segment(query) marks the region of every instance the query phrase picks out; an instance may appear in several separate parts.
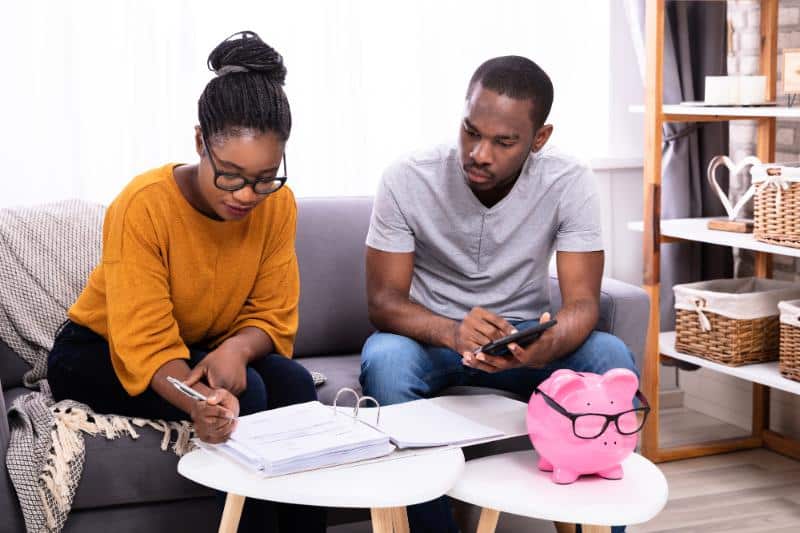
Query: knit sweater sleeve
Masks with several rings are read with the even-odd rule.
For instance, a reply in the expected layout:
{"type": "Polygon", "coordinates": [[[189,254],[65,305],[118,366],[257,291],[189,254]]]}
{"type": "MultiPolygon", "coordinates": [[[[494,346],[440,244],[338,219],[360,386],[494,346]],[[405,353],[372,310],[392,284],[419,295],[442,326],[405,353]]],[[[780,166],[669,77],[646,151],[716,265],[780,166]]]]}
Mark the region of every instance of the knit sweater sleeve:
{"type": "Polygon", "coordinates": [[[120,381],[129,394],[138,395],[147,389],[154,374],[165,363],[174,359],[189,359],[189,351],[182,339],[173,312],[166,255],[166,234],[159,234],[157,217],[139,194],[109,208],[104,227],[103,267],[105,271],[108,336],[113,366],[120,381]]]}

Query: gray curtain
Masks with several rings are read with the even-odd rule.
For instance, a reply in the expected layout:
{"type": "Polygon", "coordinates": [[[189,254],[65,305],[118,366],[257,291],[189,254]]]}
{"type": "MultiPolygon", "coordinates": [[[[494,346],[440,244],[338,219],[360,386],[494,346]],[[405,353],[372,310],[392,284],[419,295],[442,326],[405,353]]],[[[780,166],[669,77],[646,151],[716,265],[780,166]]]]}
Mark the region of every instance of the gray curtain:
{"type": "MultiPolygon", "coordinates": [[[[663,96],[664,104],[677,104],[683,101],[703,100],[705,75],[726,75],[726,54],[727,5],[725,1],[709,2],[692,2],[670,1],[666,4],[664,45],[663,96]]],[[[728,153],[728,123],[666,123],[663,130],[662,161],[661,219],[716,216],[724,215],[724,208],[706,181],[706,167],[713,156],[728,153]]],[[[676,243],[661,245],[661,330],[674,330],[674,306],[673,285],[699,280],[732,277],[733,273],[732,255],[729,248],[695,243],[676,243]]],[[[628,0],[627,11],[635,46],[640,50],[644,50],[644,0],[628,0]]],[[[728,179],[720,172],[718,180],[724,189],[728,189],[728,179]]]]}

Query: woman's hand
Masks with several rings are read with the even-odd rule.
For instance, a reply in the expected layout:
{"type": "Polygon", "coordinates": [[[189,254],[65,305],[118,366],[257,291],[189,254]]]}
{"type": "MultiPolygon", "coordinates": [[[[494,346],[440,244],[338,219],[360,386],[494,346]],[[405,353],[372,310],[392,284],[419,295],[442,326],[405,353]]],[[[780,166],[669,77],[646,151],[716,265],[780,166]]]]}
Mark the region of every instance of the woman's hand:
{"type": "Polygon", "coordinates": [[[239,403],[237,398],[225,389],[215,389],[206,401],[194,401],[190,413],[196,436],[204,442],[215,444],[227,441],[237,424],[237,418],[239,414],[239,403]]]}
{"type": "Polygon", "coordinates": [[[192,369],[184,382],[191,387],[203,379],[212,389],[224,389],[237,396],[245,390],[247,385],[246,374],[248,359],[243,353],[235,349],[235,344],[224,342],[218,348],[211,352],[192,369]]]}

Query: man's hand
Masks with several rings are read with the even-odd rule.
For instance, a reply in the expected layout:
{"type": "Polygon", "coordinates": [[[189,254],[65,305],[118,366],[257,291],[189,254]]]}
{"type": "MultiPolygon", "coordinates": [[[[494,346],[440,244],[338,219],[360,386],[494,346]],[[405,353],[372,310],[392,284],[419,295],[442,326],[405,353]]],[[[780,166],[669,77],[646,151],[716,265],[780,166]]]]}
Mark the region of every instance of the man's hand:
{"type": "Polygon", "coordinates": [[[208,397],[208,401],[197,401],[193,402],[190,414],[194,427],[195,433],[199,439],[207,443],[216,444],[227,441],[237,424],[237,418],[239,414],[239,403],[237,398],[225,389],[217,389],[208,397]]]}
{"type": "Polygon", "coordinates": [[[517,330],[503,318],[481,307],[474,307],[462,321],[455,328],[453,345],[455,350],[462,355],[466,352],[472,352],[490,342],[511,334],[517,330]]]}
{"type": "Polygon", "coordinates": [[[243,353],[235,349],[235,344],[225,341],[218,348],[211,352],[192,369],[184,381],[187,385],[191,386],[203,380],[213,389],[224,389],[237,396],[245,390],[247,385],[246,374],[248,359],[243,353]]]}
{"type": "MultiPolygon", "coordinates": [[[[461,352],[464,365],[491,373],[513,368],[525,366],[537,368],[545,366],[550,360],[552,338],[546,332],[525,349],[515,343],[508,344],[512,356],[493,356],[480,352],[475,354],[471,351],[461,352]]],[[[546,322],[550,320],[550,313],[544,312],[540,318],[540,322],[546,322]]]]}

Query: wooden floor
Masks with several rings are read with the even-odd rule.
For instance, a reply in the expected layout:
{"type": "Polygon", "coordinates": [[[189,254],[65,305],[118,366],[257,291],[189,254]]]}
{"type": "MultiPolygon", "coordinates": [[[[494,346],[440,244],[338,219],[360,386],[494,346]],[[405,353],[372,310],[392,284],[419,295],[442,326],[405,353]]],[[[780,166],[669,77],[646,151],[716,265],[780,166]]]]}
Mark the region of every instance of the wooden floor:
{"type": "MultiPolygon", "coordinates": [[[[660,464],[669,484],[670,496],[665,509],[649,523],[627,527],[628,533],[652,533],[656,532],[699,533],[723,532],[730,533],[800,533],[800,463],[763,449],[660,464]]],[[[663,445],[674,445],[743,434],[743,430],[702,414],[681,408],[667,410],[662,413],[663,445]]],[[[501,513],[497,533],[551,533],[555,531],[551,523],[501,513]]],[[[372,531],[368,522],[330,527],[329,533],[367,533],[372,531]]],[[[469,515],[471,526],[469,533],[473,532],[478,516],[477,509],[471,509],[469,515]]]]}
{"type": "Polygon", "coordinates": [[[660,466],[668,479],[670,498],[663,512],[648,523],[628,528],[631,533],[658,532],[779,532],[800,532],[800,463],[768,451],[760,449],[664,464],[660,466]]]}

